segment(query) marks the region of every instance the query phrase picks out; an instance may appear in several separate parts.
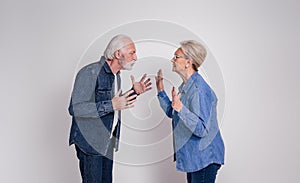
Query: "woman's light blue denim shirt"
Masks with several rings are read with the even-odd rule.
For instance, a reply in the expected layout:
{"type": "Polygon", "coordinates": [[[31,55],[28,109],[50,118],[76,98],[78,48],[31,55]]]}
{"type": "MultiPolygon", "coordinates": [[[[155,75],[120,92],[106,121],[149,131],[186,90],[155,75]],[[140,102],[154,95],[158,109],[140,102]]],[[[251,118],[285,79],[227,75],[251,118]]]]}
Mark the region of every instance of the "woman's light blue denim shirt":
{"type": "Polygon", "coordinates": [[[158,92],[158,98],[162,108],[168,117],[172,118],[173,135],[176,164],[177,169],[184,172],[195,172],[213,163],[224,164],[224,145],[217,122],[217,112],[216,108],[217,104],[217,98],[213,90],[209,86],[198,72],[195,72],[189,79],[186,84],[181,84],[179,91],[181,94],[181,99],[183,106],[179,113],[172,109],[171,102],[165,91],[158,92]]]}

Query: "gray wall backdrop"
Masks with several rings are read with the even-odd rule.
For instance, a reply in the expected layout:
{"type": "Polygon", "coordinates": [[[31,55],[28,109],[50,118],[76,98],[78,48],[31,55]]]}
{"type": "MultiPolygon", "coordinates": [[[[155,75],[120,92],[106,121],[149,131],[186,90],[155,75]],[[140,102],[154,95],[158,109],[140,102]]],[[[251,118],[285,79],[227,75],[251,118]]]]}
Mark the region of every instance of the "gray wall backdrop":
{"type": "MultiPolygon", "coordinates": [[[[101,55],[103,47],[93,47],[100,49],[97,55],[89,52],[98,37],[127,23],[146,20],[156,20],[170,22],[185,28],[199,37],[209,49],[211,59],[217,63],[224,87],[217,85],[211,80],[211,85],[215,87],[222,105],[220,119],[222,132],[226,147],[226,164],[219,172],[217,182],[230,183],[263,183],[267,182],[278,183],[284,182],[295,183],[299,182],[298,171],[300,149],[299,144],[299,99],[297,95],[300,91],[299,82],[299,31],[300,3],[296,0],[274,1],[269,0],[259,1],[230,0],[226,1],[130,1],[86,1],[70,0],[36,1],[0,0],[0,49],[1,73],[0,138],[1,146],[0,181],[12,183],[27,182],[42,183],[79,183],[80,179],[77,159],[73,147],[68,147],[68,139],[70,120],[67,109],[74,76],[81,65],[92,62],[101,55]]],[[[122,129],[123,147],[116,155],[117,161],[114,170],[114,183],[160,183],[171,182],[176,183],[185,182],[185,174],[177,171],[170,155],[171,139],[167,138],[170,133],[169,121],[163,117],[155,97],[155,89],[145,96],[141,96],[136,108],[123,113],[126,124],[122,129]],[[131,131],[140,119],[145,126],[137,126],[141,129],[151,128],[156,125],[152,118],[159,122],[165,121],[154,136],[146,130],[142,130],[137,134],[131,131]],[[151,149],[143,148],[144,153],[126,146],[133,143],[141,148],[144,144],[154,144],[162,140],[167,140],[162,148],[151,149]],[[151,151],[157,152],[152,156],[151,151]]],[[[140,61],[133,72],[123,72],[124,90],[130,86],[129,74],[133,74],[138,78],[144,71],[153,74],[160,66],[165,71],[171,84],[177,85],[181,82],[177,75],[170,72],[170,64],[166,58],[171,58],[175,47],[155,43],[151,44],[137,44],[140,61]],[[142,58],[151,55],[146,49],[160,56],[151,60],[142,58]],[[159,46],[164,46],[164,53],[155,52],[159,46]],[[166,62],[158,63],[159,58],[166,62]]],[[[176,39],[178,31],[170,29],[166,31],[176,39]]],[[[208,79],[214,77],[213,72],[204,69],[208,79]]],[[[157,27],[148,27],[155,32],[157,27]]]]}

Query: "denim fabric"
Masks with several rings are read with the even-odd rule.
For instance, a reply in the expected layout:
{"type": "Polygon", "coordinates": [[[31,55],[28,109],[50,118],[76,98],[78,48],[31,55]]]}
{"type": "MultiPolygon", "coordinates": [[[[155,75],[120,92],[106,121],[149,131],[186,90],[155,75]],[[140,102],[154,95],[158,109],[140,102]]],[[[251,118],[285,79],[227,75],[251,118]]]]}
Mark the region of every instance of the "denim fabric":
{"type": "MultiPolygon", "coordinates": [[[[79,166],[83,183],[112,183],[112,177],[113,161],[110,159],[104,156],[98,155],[89,155],[85,153],[77,146],[76,145],[77,156],[79,160],[79,166]]],[[[112,153],[112,149],[109,149],[110,153],[112,153]]]]}
{"type": "Polygon", "coordinates": [[[178,113],[172,108],[170,100],[165,91],[158,92],[158,98],[162,108],[168,117],[172,118],[172,124],[174,140],[174,145],[176,164],[176,168],[181,171],[188,172],[195,172],[213,163],[224,164],[224,144],[218,127],[216,105],[217,107],[217,98],[214,92],[199,74],[196,71],[189,79],[186,84],[181,84],[179,91],[181,94],[181,100],[183,104],[183,108],[178,113]]]}
{"type": "MultiPolygon", "coordinates": [[[[78,73],[75,80],[69,110],[70,115],[72,115],[72,124],[70,133],[69,144],[76,144],[84,153],[91,155],[106,155],[111,141],[115,142],[115,147],[117,150],[118,144],[118,139],[120,135],[120,118],[118,121],[114,134],[114,138],[110,140],[110,135],[112,131],[112,127],[114,115],[111,99],[113,98],[115,92],[114,89],[114,83],[115,77],[103,56],[100,61],[88,65],[82,68],[78,73]]],[[[117,79],[121,80],[118,72],[117,75],[117,79]]],[[[118,83],[118,89],[120,86],[120,81],[118,83]]]]}
{"type": "Polygon", "coordinates": [[[198,171],[190,173],[187,173],[187,179],[188,183],[213,183],[215,182],[217,173],[221,166],[222,165],[216,164],[211,164],[206,167],[198,171]]]}

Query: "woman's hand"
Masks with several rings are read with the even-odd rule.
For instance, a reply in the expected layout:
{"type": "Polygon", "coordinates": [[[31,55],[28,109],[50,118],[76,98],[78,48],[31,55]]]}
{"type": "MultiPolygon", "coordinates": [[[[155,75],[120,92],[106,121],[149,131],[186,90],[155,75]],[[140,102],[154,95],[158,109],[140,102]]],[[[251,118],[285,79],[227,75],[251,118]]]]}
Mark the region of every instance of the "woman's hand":
{"type": "Polygon", "coordinates": [[[157,90],[158,94],[159,92],[164,90],[163,77],[162,71],[160,68],[157,74],[157,76],[155,76],[157,90]]]}
{"type": "Polygon", "coordinates": [[[176,92],[174,86],[172,89],[172,108],[176,111],[178,112],[182,109],[183,105],[180,99],[181,94],[179,93],[178,95],[176,92]]]}

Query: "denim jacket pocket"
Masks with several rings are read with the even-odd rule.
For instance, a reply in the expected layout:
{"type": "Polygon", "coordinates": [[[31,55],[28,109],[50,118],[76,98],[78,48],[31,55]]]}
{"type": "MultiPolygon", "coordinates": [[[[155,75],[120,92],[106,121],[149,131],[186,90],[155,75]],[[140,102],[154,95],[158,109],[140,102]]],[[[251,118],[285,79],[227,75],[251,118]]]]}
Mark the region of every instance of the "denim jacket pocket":
{"type": "Polygon", "coordinates": [[[112,98],[112,91],[108,90],[97,90],[95,94],[95,98],[96,102],[106,101],[107,100],[111,100],[112,98]]]}
{"type": "Polygon", "coordinates": [[[112,91],[108,90],[96,90],[95,94],[95,98],[98,112],[100,116],[100,117],[107,114],[108,113],[113,112],[112,99],[112,91]]]}

